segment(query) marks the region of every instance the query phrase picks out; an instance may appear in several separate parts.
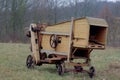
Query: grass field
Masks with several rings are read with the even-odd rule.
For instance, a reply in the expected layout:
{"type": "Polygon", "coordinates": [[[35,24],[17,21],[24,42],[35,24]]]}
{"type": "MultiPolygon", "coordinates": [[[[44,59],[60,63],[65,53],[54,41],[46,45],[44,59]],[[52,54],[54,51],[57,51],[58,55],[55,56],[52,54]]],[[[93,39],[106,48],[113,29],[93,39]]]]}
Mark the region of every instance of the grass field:
{"type": "Polygon", "coordinates": [[[81,73],[77,74],[70,72],[72,73],[65,73],[64,76],[59,76],[56,71],[55,65],[44,65],[39,67],[35,67],[35,68],[31,70],[27,69],[25,65],[26,57],[31,53],[29,49],[29,45],[27,44],[20,44],[4,43],[0,43],[0,80],[120,80],[120,48],[108,48],[105,50],[99,50],[93,51],[91,55],[92,63],[95,67],[96,69],[96,74],[94,78],[92,79],[89,78],[88,74],[84,73],[81,73]]]}

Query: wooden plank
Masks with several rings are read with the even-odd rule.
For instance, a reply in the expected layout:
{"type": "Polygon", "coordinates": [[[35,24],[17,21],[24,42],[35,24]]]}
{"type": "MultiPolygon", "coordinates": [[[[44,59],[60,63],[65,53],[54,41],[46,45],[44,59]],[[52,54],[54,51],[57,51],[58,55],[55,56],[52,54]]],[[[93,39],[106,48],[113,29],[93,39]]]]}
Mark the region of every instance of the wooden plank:
{"type": "MultiPolygon", "coordinates": [[[[61,43],[59,43],[55,50],[59,52],[61,52],[68,53],[69,49],[69,37],[61,36],[57,36],[61,38],[61,43]]],[[[67,55],[66,53],[65,55],[67,55]]]]}
{"type": "Polygon", "coordinates": [[[52,35],[48,35],[44,34],[42,38],[42,44],[41,44],[43,49],[48,50],[53,50],[55,49],[51,47],[50,44],[50,36],[52,35]]]}
{"type": "Polygon", "coordinates": [[[76,47],[81,47],[86,48],[88,46],[87,41],[86,39],[81,39],[77,38],[79,39],[75,38],[73,41],[73,46],[76,47]]]}
{"type": "Polygon", "coordinates": [[[48,35],[53,34],[66,36],[70,36],[69,35],[68,33],[56,32],[49,32],[43,31],[39,33],[44,34],[50,34],[48,35]]]}
{"type": "Polygon", "coordinates": [[[54,51],[62,53],[65,53],[65,56],[66,54],[67,56],[66,52],[67,54],[68,52],[69,47],[68,49],[69,42],[67,41],[69,41],[69,37],[63,36],[59,36],[57,37],[61,38],[61,42],[59,43],[58,44],[56,48],[57,49],[52,48],[50,45],[50,36],[52,35],[43,34],[42,41],[42,46],[43,50],[47,50],[54,51]]]}
{"type": "Polygon", "coordinates": [[[69,33],[70,27],[69,28],[70,22],[66,22],[58,25],[56,25],[49,26],[44,30],[47,32],[58,32],[65,33],[69,33]]]}
{"type": "Polygon", "coordinates": [[[41,52],[44,53],[44,52],[48,54],[57,54],[62,55],[66,55],[68,54],[64,52],[60,52],[53,50],[47,50],[41,49],[41,52]]]}
{"type": "Polygon", "coordinates": [[[53,59],[53,61],[60,60],[62,59],[60,58],[47,58],[44,60],[48,60],[52,61],[53,59]]]}
{"type": "Polygon", "coordinates": [[[82,45],[84,49],[87,45],[88,46],[89,32],[89,25],[86,19],[84,18],[82,19],[76,20],[75,23],[74,32],[74,36],[73,45],[77,47],[82,47],[82,45]]]}
{"type": "Polygon", "coordinates": [[[35,24],[31,24],[30,27],[31,37],[32,50],[32,52],[34,56],[36,64],[40,61],[39,49],[38,44],[38,38],[37,33],[33,32],[31,29],[33,27],[37,27],[37,25],[35,24]],[[36,42],[37,40],[37,44],[36,42]]]}
{"type": "Polygon", "coordinates": [[[67,62],[70,62],[71,51],[72,45],[73,31],[74,23],[74,18],[71,19],[70,31],[69,44],[69,49],[68,53],[67,62]]]}

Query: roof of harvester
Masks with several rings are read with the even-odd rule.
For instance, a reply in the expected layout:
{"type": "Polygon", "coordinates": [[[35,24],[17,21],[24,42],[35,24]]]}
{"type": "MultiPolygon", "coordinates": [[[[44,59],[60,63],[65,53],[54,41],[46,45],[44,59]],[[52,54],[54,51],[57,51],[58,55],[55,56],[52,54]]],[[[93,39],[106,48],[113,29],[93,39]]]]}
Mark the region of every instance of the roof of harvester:
{"type": "Polygon", "coordinates": [[[86,17],[86,18],[88,21],[89,25],[93,25],[98,26],[108,27],[108,26],[107,22],[103,19],[98,18],[86,17]]]}
{"type": "MultiPolygon", "coordinates": [[[[107,22],[103,19],[99,18],[87,17],[84,17],[80,18],[74,19],[75,21],[78,20],[83,19],[87,19],[89,25],[99,26],[104,27],[108,27],[108,26],[107,22]]],[[[65,21],[55,24],[54,25],[57,25],[64,23],[70,22],[70,19],[69,21],[65,21]]],[[[48,26],[54,26],[52,25],[50,25],[48,26]]]]}

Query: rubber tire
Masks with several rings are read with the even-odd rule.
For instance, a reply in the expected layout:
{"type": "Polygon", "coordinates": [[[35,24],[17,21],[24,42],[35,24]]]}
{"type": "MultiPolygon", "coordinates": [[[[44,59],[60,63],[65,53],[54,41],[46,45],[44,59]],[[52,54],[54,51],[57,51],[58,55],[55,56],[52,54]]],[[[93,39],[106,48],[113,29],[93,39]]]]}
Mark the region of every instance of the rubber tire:
{"type": "Polygon", "coordinates": [[[75,70],[79,72],[83,71],[83,67],[81,66],[74,66],[75,70]]]}
{"type": "Polygon", "coordinates": [[[95,69],[92,65],[92,67],[90,67],[89,71],[90,71],[89,75],[90,79],[91,77],[92,79],[95,74],[95,69]]]}
{"type": "Polygon", "coordinates": [[[29,54],[26,60],[26,65],[28,69],[33,67],[33,57],[30,55],[29,54]]]}
{"type": "Polygon", "coordinates": [[[57,64],[57,69],[58,75],[62,76],[64,73],[64,69],[63,64],[57,64]]]}

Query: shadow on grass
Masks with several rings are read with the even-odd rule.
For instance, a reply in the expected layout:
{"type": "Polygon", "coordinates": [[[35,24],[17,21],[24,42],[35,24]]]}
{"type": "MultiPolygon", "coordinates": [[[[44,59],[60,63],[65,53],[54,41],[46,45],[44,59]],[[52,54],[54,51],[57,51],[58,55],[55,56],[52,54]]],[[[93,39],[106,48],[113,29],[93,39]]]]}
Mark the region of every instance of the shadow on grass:
{"type": "Polygon", "coordinates": [[[71,77],[69,76],[73,77],[77,77],[81,78],[82,76],[82,78],[86,77],[89,78],[89,77],[88,73],[77,73],[70,71],[71,72],[66,72],[62,75],[60,76],[57,71],[56,67],[54,66],[50,67],[52,66],[47,67],[41,66],[38,68],[38,67],[35,69],[41,72],[48,72],[50,74],[54,75],[58,75],[60,77],[71,77]],[[40,69],[40,67],[41,67],[41,68],[40,69]]]}
{"type": "MultiPolygon", "coordinates": [[[[33,68],[37,70],[40,72],[48,72],[50,74],[56,75],[60,76],[57,71],[57,68],[54,66],[47,66],[47,68],[44,64],[43,66],[37,66],[33,68]]],[[[65,73],[62,75],[61,76],[61,77],[70,76],[70,73],[72,72],[69,72],[65,73]]]]}

